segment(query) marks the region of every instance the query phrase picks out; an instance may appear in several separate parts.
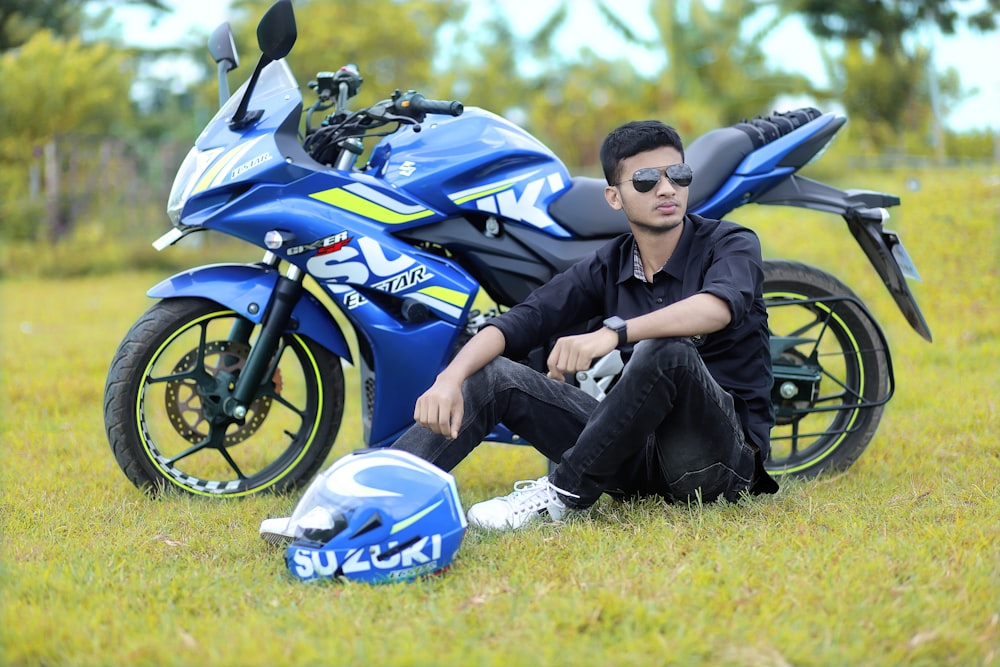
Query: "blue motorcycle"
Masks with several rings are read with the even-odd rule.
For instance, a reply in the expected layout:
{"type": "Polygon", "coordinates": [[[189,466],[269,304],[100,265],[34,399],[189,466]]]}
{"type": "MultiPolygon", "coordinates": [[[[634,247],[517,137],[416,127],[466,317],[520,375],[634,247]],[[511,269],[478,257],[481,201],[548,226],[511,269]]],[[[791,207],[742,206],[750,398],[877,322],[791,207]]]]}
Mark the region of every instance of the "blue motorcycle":
{"type": "MultiPolygon", "coordinates": [[[[167,208],[173,228],[153,244],[160,251],[192,232],[215,230],[263,248],[260,263],[204,265],[166,279],[147,292],[158,301],[131,327],[113,358],[105,390],[105,427],[116,460],[132,483],[151,492],[173,488],[196,495],[230,497],[285,490],[307,482],[325,463],[342,421],[345,392],[343,363],[356,364],[360,371],[365,446],[386,447],[411,425],[414,402],[463,343],[496,313],[521,301],[533,289],[628,228],[625,219],[605,204],[602,180],[572,176],[554,153],[519,127],[485,110],[398,90],[385,100],[354,112],[348,105],[363,81],[355,66],[318,74],[302,132],[303,98],[285,59],[297,35],[290,1],[277,0],[257,26],[261,57],[248,81],[229,98],[226,74],[239,63],[228,24],[214,31],[208,46],[219,67],[221,109],[201,133],[177,173],[167,208]],[[357,339],[356,359],[343,332],[348,327],[357,339]],[[360,166],[366,140],[378,139],[360,166]],[[313,128],[314,113],[326,114],[313,128]]],[[[846,468],[863,453],[895,388],[890,353],[882,330],[862,302],[837,278],[799,262],[767,260],[765,289],[773,356],[774,450],[766,465],[772,474],[807,476],[846,468]]],[[[846,120],[841,116],[806,108],[717,129],[695,140],[685,152],[696,176],[690,190],[690,211],[717,218],[746,203],[801,207],[841,215],[913,328],[930,341],[930,331],[905,281],[917,274],[897,235],[883,227],[890,208],[900,203],[894,194],[840,190],[800,176],[797,171],[824,148],[846,120]]],[[[598,399],[613,386],[622,362],[614,352],[574,379],[598,399]]],[[[522,361],[542,370],[547,350],[539,348],[522,361]]],[[[519,437],[500,426],[490,439],[518,444],[519,437]]],[[[581,321],[576,332],[598,324],[581,321]]]]}

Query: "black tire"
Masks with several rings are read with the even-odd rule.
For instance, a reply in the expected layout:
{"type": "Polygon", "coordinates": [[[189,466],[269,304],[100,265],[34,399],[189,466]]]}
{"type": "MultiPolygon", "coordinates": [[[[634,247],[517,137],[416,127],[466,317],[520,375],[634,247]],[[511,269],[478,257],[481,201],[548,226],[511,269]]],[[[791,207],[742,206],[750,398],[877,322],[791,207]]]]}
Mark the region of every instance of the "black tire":
{"type": "Polygon", "coordinates": [[[168,489],[209,497],[236,497],[265,492],[283,492],[307,482],[320,469],[332,447],[342,419],[345,387],[340,359],[308,338],[293,334],[283,335],[273,373],[260,387],[243,422],[217,426],[210,419],[212,411],[226,399],[252,345],[229,342],[230,331],[245,321],[234,312],[205,299],[176,298],[156,302],[128,331],[111,364],[105,389],[104,415],[109,444],[122,471],[137,487],[153,494],[168,489]]]}
{"type": "Polygon", "coordinates": [[[877,430],[886,402],[892,394],[891,362],[885,339],[876,323],[851,290],[834,277],[816,268],[795,262],[770,260],[765,262],[764,298],[767,305],[776,383],[772,394],[777,422],[771,433],[772,453],[765,466],[773,476],[791,475],[807,477],[846,469],[862,454],[877,430]],[[776,345],[781,349],[775,358],[776,345]]]}

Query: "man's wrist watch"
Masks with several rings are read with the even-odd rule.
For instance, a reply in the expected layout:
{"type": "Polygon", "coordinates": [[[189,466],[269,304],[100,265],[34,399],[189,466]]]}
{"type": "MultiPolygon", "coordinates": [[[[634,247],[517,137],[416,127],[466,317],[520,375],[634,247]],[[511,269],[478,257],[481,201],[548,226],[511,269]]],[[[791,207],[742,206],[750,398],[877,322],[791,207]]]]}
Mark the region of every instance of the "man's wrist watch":
{"type": "Polygon", "coordinates": [[[620,347],[627,344],[627,324],[625,320],[617,316],[613,316],[603,320],[603,326],[617,333],[618,337],[618,346],[620,347]]]}

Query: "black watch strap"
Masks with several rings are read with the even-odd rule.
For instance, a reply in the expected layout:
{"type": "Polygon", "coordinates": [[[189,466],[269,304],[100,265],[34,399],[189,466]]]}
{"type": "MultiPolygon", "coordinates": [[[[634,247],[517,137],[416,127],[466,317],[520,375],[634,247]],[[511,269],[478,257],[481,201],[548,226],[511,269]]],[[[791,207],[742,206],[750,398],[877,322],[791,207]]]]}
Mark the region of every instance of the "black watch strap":
{"type": "Polygon", "coordinates": [[[627,324],[621,317],[613,316],[603,320],[603,326],[616,332],[618,336],[618,346],[620,347],[627,344],[627,324]]]}

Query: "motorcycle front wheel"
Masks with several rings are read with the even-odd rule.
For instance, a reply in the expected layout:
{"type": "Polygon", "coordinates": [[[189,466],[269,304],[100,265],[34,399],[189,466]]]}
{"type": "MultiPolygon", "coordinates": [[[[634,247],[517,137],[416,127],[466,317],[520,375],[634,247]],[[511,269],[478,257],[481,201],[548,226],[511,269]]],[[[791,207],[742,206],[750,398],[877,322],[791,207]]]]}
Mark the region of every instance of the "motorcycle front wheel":
{"type": "Polygon", "coordinates": [[[862,454],[876,432],[886,404],[893,392],[891,361],[887,344],[879,327],[862,303],[847,286],[826,272],[798,262],[770,260],[765,262],[764,298],[767,307],[774,378],[772,394],[776,423],[771,432],[771,456],[764,466],[774,476],[791,475],[807,477],[846,469],[862,454]]]}
{"type": "Polygon", "coordinates": [[[153,495],[169,488],[200,496],[235,497],[259,493],[285,491],[307,482],[320,469],[331,449],[340,426],[344,403],[344,376],[339,358],[306,337],[286,332],[242,420],[227,418],[222,409],[230,397],[256,337],[253,325],[234,312],[205,299],[175,298],[155,303],[130,329],[113,358],[105,387],[104,411],[106,432],[116,461],[132,483],[153,495]]]}

